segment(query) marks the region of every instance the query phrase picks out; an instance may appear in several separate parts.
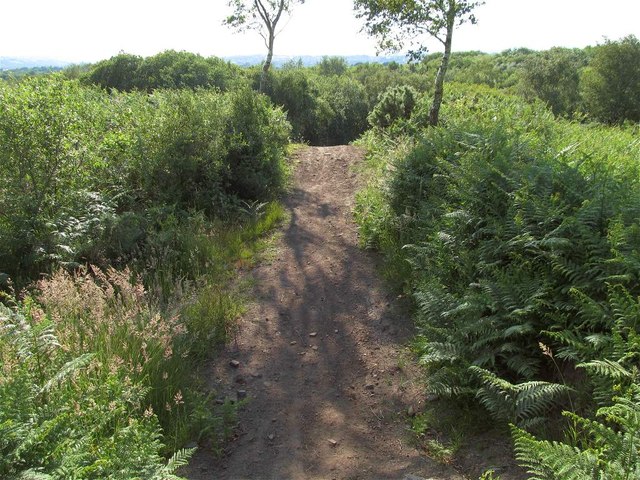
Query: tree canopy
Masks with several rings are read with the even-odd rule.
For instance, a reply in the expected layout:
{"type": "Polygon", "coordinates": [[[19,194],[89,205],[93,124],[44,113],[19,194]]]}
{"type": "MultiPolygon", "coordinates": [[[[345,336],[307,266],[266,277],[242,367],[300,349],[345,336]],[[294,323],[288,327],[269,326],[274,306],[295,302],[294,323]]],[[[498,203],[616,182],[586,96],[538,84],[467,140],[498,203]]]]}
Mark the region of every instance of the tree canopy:
{"type": "Polygon", "coordinates": [[[304,3],[304,0],[228,0],[229,7],[233,8],[233,13],[225,19],[224,24],[233,28],[240,32],[251,30],[257,31],[263,39],[268,51],[267,56],[263,65],[263,72],[260,83],[260,91],[264,91],[266,76],[270,68],[274,50],[274,44],[275,38],[278,33],[277,28],[278,24],[284,15],[290,15],[295,5],[304,3]]]}
{"type": "Polygon", "coordinates": [[[582,77],[581,82],[582,94],[587,112],[596,119],[608,123],[622,123],[627,120],[634,122],[640,122],[640,40],[631,34],[619,41],[608,41],[596,48],[594,57],[582,77]]]}
{"type": "Polygon", "coordinates": [[[456,27],[466,22],[475,23],[476,19],[472,11],[484,1],[465,0],[355,0],[354,5],[357,16],[365,21],[364,30],[370,35],[377,38],[380,49],[388,51],[399,51],[409,46],[408,55],[414,59],[422,58],[428,49],[421,41],[426,35],[434,38],[444,45],[444,51],[435,81],[434,98],[430,113],[430,124],[434,125],[438,123],[439,111],[442,100],[444,80],[451,52],[453,32],[456,27]]]}

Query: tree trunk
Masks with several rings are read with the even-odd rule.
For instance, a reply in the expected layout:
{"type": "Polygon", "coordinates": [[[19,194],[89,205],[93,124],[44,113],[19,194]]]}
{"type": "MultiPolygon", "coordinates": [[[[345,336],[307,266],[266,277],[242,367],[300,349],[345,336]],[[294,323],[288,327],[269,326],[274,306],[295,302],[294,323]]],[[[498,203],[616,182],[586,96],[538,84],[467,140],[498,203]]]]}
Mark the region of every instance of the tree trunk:
{"type": "Polygon", "coordinates": [[[444,45],[444,51],[435,81],[434,98],[429,113],[429,125],[433,126],[437,126],[439,121],[439,112],[443,98],[444,88],[444,81],[448,66],[449,61],[451,54],[453,32],[455,25],[455,11],[453,11],[453,7],[450,7],[450,11],[448,15],[447,30],[444,45]]]}
{"type": "Polygon", "coordinates": [[[269,30],[268,53],[263,66],[260,79],[259,92],[264,93],[266,85],[267,77],[272,62],[274,45],[274,40],[275,36],[273,30],[269,30]]]}

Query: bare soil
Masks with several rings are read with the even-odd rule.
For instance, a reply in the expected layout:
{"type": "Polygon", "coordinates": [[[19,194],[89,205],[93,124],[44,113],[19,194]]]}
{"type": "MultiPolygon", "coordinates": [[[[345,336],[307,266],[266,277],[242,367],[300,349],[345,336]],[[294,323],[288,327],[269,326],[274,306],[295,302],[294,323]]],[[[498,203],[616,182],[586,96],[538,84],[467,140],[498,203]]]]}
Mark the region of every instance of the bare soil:
{"type": "MultiPolygon", "coordinates": [[[[361,183],[353,166],[362,160],[364,152],[352,146],[302,148],[295,156],[297,164],[292,190],[284,201],[291,217],[278,241],[276,254],[253,270],[255,302],[241,320],[236,342],[204,372],[212,390],[232,396],[247,394],[248,402],[239,412],[239,427],[222,458],[201,447],[184,475],[193,480],[216,479],[399,479],[407,478],[454,479],[468,478],[455,468],[432,461],[412,438],[407,426],[407,411],[421,411],[423,403],[419,369],[407,360],[406,342],[412,337],[412,325],[404,307],[404,300],[387,292],[376,271],[377,255],[360,250],[352,212],[355,194],[361,183]]],[[[488,459],[476,449],[465,456],[484,464],[488,459]]]]}

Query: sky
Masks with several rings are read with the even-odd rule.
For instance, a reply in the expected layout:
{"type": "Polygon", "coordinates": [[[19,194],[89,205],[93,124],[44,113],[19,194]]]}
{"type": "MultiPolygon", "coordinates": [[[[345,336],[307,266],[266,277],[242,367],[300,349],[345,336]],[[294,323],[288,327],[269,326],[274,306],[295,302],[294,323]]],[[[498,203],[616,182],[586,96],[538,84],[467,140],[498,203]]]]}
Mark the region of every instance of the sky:
{"type": "MultiPolygon", "coordinates": [[[[222,56],[263,54],[265,49],[262,39],[254,32],[235,34],[221,23],[230,12],[225,0],[0,0],[0,56],[47,58],[76,62],[91,62],[110,57],[121,51],[146,56],[168,49],[185,50],[208,56],[222,56]]],[[[477,9],[478,25],[463,25],[454,34],[453,49],[458,51],[473,50],[497,52],[510,48],[524,47],[536,50],[548,49],[554,46],[581,47],[602,43],[606,37],[614,41],[630,34],[640,37],[640,0],[486,0],[485,5],[477,9]]],[[[275,51],[276,55],[376,55],[375,41],[360,31],[362,24],[354,17],[351,0],[306,0],[305,4],[297,7],[276,40],[275,51]]],[[[441,50],[437,43],[428,43],[431,52],[441,50]]]]}

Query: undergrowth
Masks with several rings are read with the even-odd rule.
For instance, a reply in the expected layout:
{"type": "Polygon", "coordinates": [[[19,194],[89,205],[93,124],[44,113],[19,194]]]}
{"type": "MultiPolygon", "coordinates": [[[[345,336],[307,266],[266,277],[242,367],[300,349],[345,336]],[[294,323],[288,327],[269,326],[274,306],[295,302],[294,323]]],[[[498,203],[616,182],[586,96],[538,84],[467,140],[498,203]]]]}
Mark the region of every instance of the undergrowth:
{"type": "MultiPolygon", "coordinates": [[[[640,145],[631,129],[584,125],[556,119],[542,104],[529,104],[516,97],[487,88],[453,85],[444,103],[442,127],[424,128],[425,101],[418,101],[410,121],[384,131],[370,132],[361,141],[370,148],[371,184],[359,194],[356,212],[363,247],[380,249],[386,256],[386,275],[413,297],[418,335],[414,344],[418,360],[428,373],[427,392],[438,397],[480,402],[500,425],[513,424],[521,462],[541,478],[569,478],[537,466],[534,453],[554,450],[564,468],[571,465],[570,456],[559,455],[563,444],[534,441],[523,429],[590,454],[610,431],[635,427],[627,399],[637,387],[638,355],[638,252],[640,248],[638,163],[640,145]],[[605,413],[614,411],[627,412],[614,417],[605,413]],[[593,439],[586,439],[586,421],[593,439]],[[587,420],[599,411],[600,420],[587,420]],[[573,414],[559,417],[564,409],[573,414]]],[[[632,437],[600,452],[594,463],[616,472],[615,464],[637,467],[637,449],[632,437]]]]}
{"type": "Polygon", "coordinates": [[[205,444],[219,453],[234,424],[237,404],[219,404],[196,377],[199,365],[233,337],[247,287],[240,272],[252,266],[268,244],[267,234],[283,219],[283,207],[274,200],[284,189],[288,169],[284,162],[290,128],[283,113],[262,96],[243,88],[228,91],[156,90],[151,94],[107,92],[56,76],[0,84],[0,306],[0,478],[158,478],[176,478],[175,473],[193,452],[184,445],[205,444]]]}
{"type": "Polygon", "coordinates": [[[202,359],[210,357],[218,347],[229,341],[243,307],[242,284],[231,280],[239,270],[252,264],[268,244],[265,235],[281,221],[284,211],[278,203],[254,205],[244,221],[235,225],[213,224],[209,232],[192,232],[192,235],[206,235],[208,241],[197,240],[206,250],[207,265],[200,265],[201,275],[191,283],[174,278],[171,289],[157,286],[160,276],[168,283],[176,265],[158,265],[155,271],[146,272],[152,288],[146,289],[142,276],[129,270],[81,268],[70,274],[61,269],[48,278],[40,281],[27,297],[4,296],[7,307],[0,305],[0,476],[12,478],[150,478],[173,479],[176,469],[187,462],[194,449],[182,450],[189,441],[205,441],[215,451],[220,451],[235,422],[235,404],[216,405],[212,392],[204,394],[194,375],[202,359]]]}

